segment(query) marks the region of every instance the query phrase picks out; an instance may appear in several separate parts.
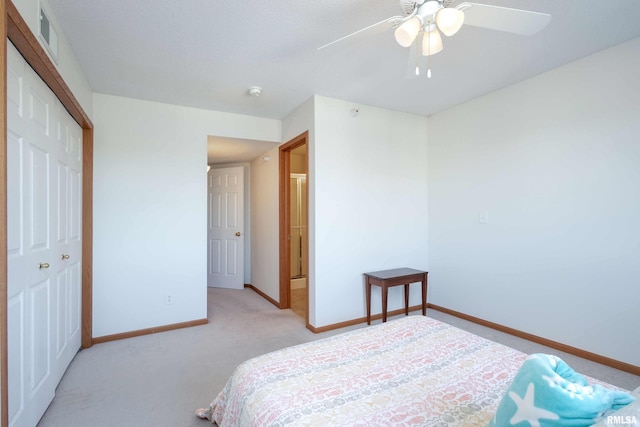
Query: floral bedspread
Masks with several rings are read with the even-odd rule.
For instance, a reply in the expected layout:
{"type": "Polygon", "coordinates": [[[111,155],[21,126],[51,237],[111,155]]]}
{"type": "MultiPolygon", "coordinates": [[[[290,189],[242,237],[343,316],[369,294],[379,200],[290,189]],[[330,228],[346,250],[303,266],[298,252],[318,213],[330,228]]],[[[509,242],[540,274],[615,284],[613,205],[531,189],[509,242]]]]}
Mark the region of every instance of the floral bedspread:
{"type": "Polygon", "coordinates": [[[413,315],[404,318],[272,352],[249,360],[237,367],[224,388],[208,407],[197,411],[197,415],[217,423],[220,427],[235,426],[478,426],[487,426],[505,391],[526,357],[523,353],[427,317],[413,315]]]}

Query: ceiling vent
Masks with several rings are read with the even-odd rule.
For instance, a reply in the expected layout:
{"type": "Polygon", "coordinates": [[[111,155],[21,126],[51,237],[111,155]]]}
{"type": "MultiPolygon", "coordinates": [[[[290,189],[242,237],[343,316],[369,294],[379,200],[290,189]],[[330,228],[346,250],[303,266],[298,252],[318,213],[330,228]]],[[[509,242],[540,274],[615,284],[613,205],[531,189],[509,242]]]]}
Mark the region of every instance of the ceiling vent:
{"type": "Polygon", "coordinates": [[[45,11],[41,7],[40,12],[40,38],[49,53],[53,59],[57,62],[58,52],[58,36],[56,31],[53,27],[45,11]]]}

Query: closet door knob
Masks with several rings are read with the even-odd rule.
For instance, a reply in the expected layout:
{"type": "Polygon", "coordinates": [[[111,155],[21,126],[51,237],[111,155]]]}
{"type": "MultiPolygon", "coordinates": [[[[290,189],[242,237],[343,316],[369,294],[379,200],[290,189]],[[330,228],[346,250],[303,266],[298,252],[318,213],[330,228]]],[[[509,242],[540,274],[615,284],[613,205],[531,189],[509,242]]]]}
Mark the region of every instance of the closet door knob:
{"type": "Polygon", "coordinates": [[[241,232],[237,232],[236,231],[235,236],[239,236],[237,237],[241,236],[241,232]]]}
{"type": "Polygon", "coordinates": [[[62,260],[66,260],[70,258],[70,255],[66,254],[62,254],[61,257],[62,260]]]}
{"type": "Polygon", "coordinates": [[[48,263],[39,263],[39,269],[46,269],[50,267],[50,264],[48,263]]]}

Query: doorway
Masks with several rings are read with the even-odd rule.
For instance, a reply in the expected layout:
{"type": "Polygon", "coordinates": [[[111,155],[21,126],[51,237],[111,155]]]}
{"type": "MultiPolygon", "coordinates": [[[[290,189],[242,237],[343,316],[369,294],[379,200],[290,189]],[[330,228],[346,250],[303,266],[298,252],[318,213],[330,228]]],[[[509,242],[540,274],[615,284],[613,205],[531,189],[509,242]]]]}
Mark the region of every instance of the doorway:
{"type": "Polygon", "coordinates": [[[279,176],[280,206],[280,308],[289,308],[304,319],[308,326],[308,307],[309,303],[308,268],[309,263],[308,224],[308,131],[291,140],[279,148],[280,164],[279,176]]]}
{"type": "Polygon", "coordinates": [[[294,161],[297,157],[301,157],[305,154],[299,151],[305,150],[307,146],[301,146],[291,152],[292,168],[292,172],[290,175],[290,245],[290,308],[301,317],[306,318],[307,284],[307,264],[306,260],[308,256],[307,251],[307,217],[306,194],[307,190],[306,185],[306,173],[300,173],[299,169],[295,172],[294,161]]]}

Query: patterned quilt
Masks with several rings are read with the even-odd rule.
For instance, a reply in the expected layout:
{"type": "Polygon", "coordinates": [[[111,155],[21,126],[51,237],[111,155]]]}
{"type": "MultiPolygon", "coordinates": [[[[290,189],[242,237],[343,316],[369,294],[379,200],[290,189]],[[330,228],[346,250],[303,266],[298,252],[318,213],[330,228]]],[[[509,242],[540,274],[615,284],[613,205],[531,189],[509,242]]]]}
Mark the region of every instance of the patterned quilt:
{"type": "Polygon", "coordinates": [[[374,326],[283,349],[248,360],[237,367],[224,388],[208,407],[197,411],[198,416],[209,419],[221,426],[405,426],[487,426],[502,397],[526,356],[520,352],[427,317],[413,315],[374,326]]]}

